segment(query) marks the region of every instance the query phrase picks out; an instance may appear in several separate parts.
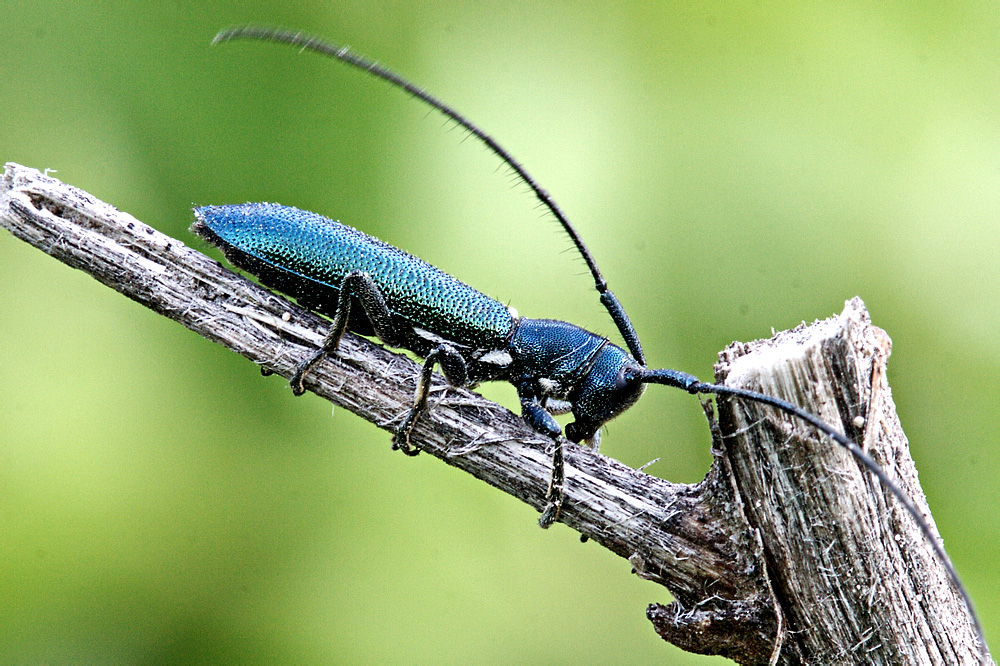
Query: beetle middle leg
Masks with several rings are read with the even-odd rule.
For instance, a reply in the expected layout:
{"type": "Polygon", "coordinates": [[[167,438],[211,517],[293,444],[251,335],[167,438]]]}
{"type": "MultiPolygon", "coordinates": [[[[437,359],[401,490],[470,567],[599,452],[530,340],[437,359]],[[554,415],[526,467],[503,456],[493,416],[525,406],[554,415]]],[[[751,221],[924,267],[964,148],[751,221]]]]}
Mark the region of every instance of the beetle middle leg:
{"type": "Polygon", "coordinates": [[[426,410],[434,364],[440,364],[442,373],[452,386],[465,386],[469,383],[466,361],[456,349],[447,343],[441,343],[426,356],[416,387],[413,405],[394,435],[392,448],[401,450],[404,454],[412,456],[419,454],[419,448],[411,445],[410,436],[417,419],[426,410]]]}
{"type": "MultiPolygon", "coordinates": [[[[303,378],[324,356],[335,351],[347,329],[350,316],[352,297],[357,298],[377,337],[388,346],[403,347],[414,332],[412,326],[399,320],[388,307],[380,289],[368,273],[361,271],[354,271],[346,275],[340,286],[337,306],[328,332],[321,347],[312,355],[299,364],[289,383],[295,396],[305,393],[303,378]]],[[[453,386],[464,386],[468,384],[468,374],[465,360],[455,348],[445,342],[427,354],[416,389],[413,406],[393,438],[393,449],[399,449],[408,455],[416,455],[420,451],[410,443],[410,435],[419,415],[426,410],[432,372],[435,364],[439,364],[444,375],[453,386]]]]}

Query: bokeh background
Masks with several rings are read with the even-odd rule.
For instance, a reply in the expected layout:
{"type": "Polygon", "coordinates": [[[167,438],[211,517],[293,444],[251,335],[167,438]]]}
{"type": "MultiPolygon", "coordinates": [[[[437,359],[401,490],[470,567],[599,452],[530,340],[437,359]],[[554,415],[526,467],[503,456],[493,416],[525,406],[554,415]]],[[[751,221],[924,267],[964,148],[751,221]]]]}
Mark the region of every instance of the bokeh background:
{"type": "MultiPolygon", "coordinates": [[[[888,375],[935,520],[994,641],[1000,640],[1000,430],[1000,249],[1000,14],[995,3],[692,3],[258,2],[3,2],[1,22],[0,159],[45,169],[198,248],[188,229],[193,205],[275,200],[339,218],[436,264],[530,316],[557,317],[613,334],[583,266],[557,228],[485,150],[407,96],[325,59],[264,43],[208,46],[216,29],[245,21],[296,27],[351,45],[395,68],[457,106],[511,148],[574,219],[642,336],[651,364],[708,376],[720,348],[840,311],[846,298],[859,294],[895,342],[888,375]]],[[[294,400],[280,378],[261,378],[253,366],[1,232],[0,260],[0,661],[493,662],[721,662],[680,653],[657,639],[644,617],[646,603],[670,600],[663,589],[629,575],[628,564],[562,527],[540,531],[533,510],[427,457],[409,459],[389,451],[389,435],[312,396],[294,400]]],[[[697,482],[710,466],[708,433],[695,399],[657,387],[606,432],[602,450],[634,467],[660,457],[647,471],[673,481],[697,482]]],[[[514,406],[513,389],[496,385],[487,394],[514,406]]]]}

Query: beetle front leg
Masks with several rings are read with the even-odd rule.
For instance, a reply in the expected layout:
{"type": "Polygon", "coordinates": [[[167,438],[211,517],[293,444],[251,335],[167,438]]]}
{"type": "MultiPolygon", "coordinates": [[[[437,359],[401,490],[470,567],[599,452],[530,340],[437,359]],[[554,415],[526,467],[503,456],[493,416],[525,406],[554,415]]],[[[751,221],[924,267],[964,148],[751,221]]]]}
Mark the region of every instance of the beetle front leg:
{"type": "Polygon", "coordinates": [[[401,450],[406,455],[415,456],[421,450],[410,443],[410,436],[419,416],[426,410],[432,375],[435,364],[439,364],[446,379],[454,386],[465,386],[469,383],[466,362],[459,352],[446,343],[442,343],[428,354],[425,360],[416,386],[413,405],[394,435],[392,448],[401,450]]]}
{"type": "Polygon", "coordinates": [[[522,417],[535,429],[553,439],[552,471],[546,495],[546,503],[539,520],[539,526],[546,529],[559,519],[564,499],[565,472],[562,430],[551,414],[543,408],[530,381],[522,381],[516,385],[522,408],[522,417]]]}
{"type": "Polygon", "coordinates": [[[561,438],[557,438],[554,442],[552,461],[552,471],[546,496],[546,504],[539,518],[538,523],[541,528],[546,529],[559,519],[565,496],[564,488],[565,480],[565,470],[563,445],[565,441],[561,438]]]}

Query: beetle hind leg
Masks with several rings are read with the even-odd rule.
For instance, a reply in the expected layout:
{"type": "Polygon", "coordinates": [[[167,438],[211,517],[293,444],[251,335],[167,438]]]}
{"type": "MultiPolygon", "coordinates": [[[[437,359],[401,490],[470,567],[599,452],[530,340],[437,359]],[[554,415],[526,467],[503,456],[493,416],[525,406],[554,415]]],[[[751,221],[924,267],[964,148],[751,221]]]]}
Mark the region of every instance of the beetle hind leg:
{"type": "Polygon", "coordinates": [[[419,416],[427,410],[427,403],[434,366],[439,364],[446,379],[452,386],[466,386],[468,382],[467,366],[464,357],[453,347],[446,343],[442,343],[429,352],[423,364],[416,386],[413,405],[394,435],[392,446],[393,450],[401,450],[405,455],[415,456],[421,450],[411,443],[411,434],[419,416]]]}
{"type": "Polygon", "coordinates": [[[398,346],[404,340],[404,328],[389,309],[379,287],[367,272],[354,271],[347,274],[341,283],[335,313],[327,334],[321,346],[317,351],[297,365],[296,370],[289,381],[294,396],[302,395],[305,391],[303,380],[306,374],[326,355],[335,352],[345,332],[350,318],[352,297],[357,298],[375,333],[381,341],[392,346],[398,346]]]}

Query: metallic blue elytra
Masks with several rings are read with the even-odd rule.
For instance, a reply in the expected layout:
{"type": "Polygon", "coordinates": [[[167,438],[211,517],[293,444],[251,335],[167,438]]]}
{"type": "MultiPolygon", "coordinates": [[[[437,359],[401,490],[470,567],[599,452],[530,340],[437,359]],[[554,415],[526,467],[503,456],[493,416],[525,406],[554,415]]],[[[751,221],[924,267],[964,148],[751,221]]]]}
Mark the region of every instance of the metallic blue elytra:
{"type": "Polygon", "coordinates": [[[514,320],[507,307],[418,258],[353,228],[311,212],[272,203],[251,203],[239,205],[208,206],[195,209],[197,221],[191,229],[222,250],[231,263],[257,276],[266,285],[293,296],[306,307],[334,317],[339,288],[347,274],[356,271],[367,273],[379,286],[390,310],[411,324],[455,343],[475,349],[497,349],[503,347],[513,328],[514,320]]]}

